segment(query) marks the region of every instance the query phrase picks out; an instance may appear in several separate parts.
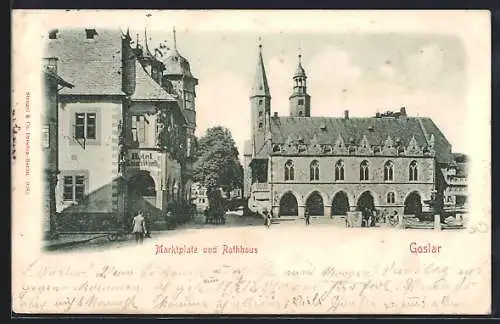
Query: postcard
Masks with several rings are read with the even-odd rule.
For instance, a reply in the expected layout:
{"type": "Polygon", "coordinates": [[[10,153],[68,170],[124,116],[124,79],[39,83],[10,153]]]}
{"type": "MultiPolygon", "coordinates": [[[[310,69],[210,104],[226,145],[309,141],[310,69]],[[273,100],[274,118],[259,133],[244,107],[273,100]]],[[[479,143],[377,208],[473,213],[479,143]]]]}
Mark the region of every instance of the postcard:
{"type": "Polygon", "coordinates": [[[490,15],[488,11],[262,10],[13,10],[11,139],[12,197],[12,311],[18,314],[327,314],[490,314],[491,308],[490,106],[491,80],[490,15]]]}

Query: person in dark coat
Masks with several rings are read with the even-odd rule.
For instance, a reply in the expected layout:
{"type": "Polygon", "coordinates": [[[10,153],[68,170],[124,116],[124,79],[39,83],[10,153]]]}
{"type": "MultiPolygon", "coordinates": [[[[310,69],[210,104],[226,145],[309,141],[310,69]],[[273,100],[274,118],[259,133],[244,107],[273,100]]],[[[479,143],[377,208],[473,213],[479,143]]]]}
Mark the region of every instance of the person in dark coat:
{"type": "Polygon", "coordinates": [[[305,219],[306,225],[310,225],[310,214],[308,208],[306,208],[305,213],[305,219]]]}

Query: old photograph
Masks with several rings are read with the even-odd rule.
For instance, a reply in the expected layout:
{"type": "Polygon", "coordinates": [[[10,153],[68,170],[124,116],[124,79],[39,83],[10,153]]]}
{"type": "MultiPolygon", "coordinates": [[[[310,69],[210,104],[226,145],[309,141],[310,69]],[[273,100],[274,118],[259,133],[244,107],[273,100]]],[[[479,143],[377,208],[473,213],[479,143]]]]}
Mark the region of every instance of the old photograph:
{"type": "Polygon", "coordinates": [[[124,11],[23,11],[15,11],[13,25],[14,104],[12,108],[13,236],[13,305],[15,313],[270,314],[483,314],[490,312],[490,177],[489,146],[490,80],[489,13],[480,11],[363,11],[124,11]]]}

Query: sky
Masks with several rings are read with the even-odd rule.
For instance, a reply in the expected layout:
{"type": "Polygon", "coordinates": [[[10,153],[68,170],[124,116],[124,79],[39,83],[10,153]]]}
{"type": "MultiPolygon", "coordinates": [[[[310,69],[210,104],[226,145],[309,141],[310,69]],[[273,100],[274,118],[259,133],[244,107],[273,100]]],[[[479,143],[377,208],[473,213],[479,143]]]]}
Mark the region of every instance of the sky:
{"type": "Polygon", "coordinates": [[[308,78],[308,92],[311,97],[311,116],[342,116],[344,110],[349,110],[350,116],[364,117],[373,116],[378,112],[395,111],[404,106],[409,116],[424,116],[432,118],[450,142],[454,152],[471,153],[477,141],[468,135],[489,120],[490,44],[487,13],[464,11],[345,11],[333,10],[311,11],[192,10],[166,11],[149,10],[141,11],[70,11],[57,13],[37,11],[27,27],[36,30],[65,27],[119,28],[123,31],[129,29],[134,40],[137,34],[143,43],[146,28],[151,49],[162,41],[172,48],[174,26],[176,30],[177,49],[190,63],[192,74],[199,79],[196,102],[197,118],[197,135],[202,136],[208,127],[220,125],[230,128],[241,155],[244,141],[250,137],[250,91],[256,68],[259,44],[261,44],[272,100],[270,109],[283,117],[289,113],[288,99],[292,90],[292,76],[297,66],[299,52],[308,78]]]}
{"type": "MultiPolygon", "coordinates": [[[[289,115],[288,98],[292,90],[292,76],[297,66],[299,52],[308,78],[308,91],[311,96],[311,116],[342,116],[344,110],[349,110],[350,116],[373,116],[378,112],[395,111],[405,106],[409,116],[427,116],[432,118],[452,144],[453,151],[461,152],[465,151],[463,126],[467,112],[464,92],[466,88],[465,50],[459,38],[451,36],[387,33],[314,33],[280,32],[262,35],[250,32],[208,32],[198,33],[176,28],[177,48],[183,56],[189,60],[193,75],[199,79],[196,102],[198,135],[202,135],[208,127],[220,125],[230,128],[241,155],[243,148],[243,143],[250,135],[250,91],[256,68],[258,53],[258,43],[262,44],[262,51],[271,94],[271,110],[281,115],[289,115]]],[[[173,47],[173,31],[147,30],[153,48],[160,40],[173,47]]],[[[140,34],[140,42],[144,37],[144,31],[134,31],[140,34]]]]}

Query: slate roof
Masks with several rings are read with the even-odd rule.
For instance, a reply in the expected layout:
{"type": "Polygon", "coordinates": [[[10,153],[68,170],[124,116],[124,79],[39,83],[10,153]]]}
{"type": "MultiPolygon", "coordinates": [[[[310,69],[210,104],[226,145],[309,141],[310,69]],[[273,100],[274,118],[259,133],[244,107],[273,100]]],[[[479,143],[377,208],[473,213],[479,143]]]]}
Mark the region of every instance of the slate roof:
{"type": "Polygon", "coordinates": [[[156,81],[154,81],[151,77],[145,70],[138,60],[136,60],[136,84],[135,91],[131,97],[132,100],[137,101],[176,101],[178,100],[164,90],[156,81]]]}
{"type": "Polygon", "coordinates": [[[122,33],[118,30],[113,30],[97,29],[97,35],[92,39],[86,39],[86,34],[85,29],[68,29],[60,30],[57,34],[57,38],[48,40],[48,45],[45,52],[46,57],[58,57],[58,73],[63,79],[70,80],[74,84],[74,88],[63,88],[59,94],[109,95],[123,95],[122,88],[122,33]]]}
{"type": "Polygon", "coordinates": [[[407,146],[413,136],[420,146],[427,146],[431,135],[434,134],[436,157],[439,163],[449,163],[453,161],[453,156],[451,152],[451,146],[439,129],[430,118],[411,117],[405,118],[378,118],[372,117],[364,118],[360,118],[312,117],[271,117],[271,127],[273,143],[285,143],[290,135],[294,140],[300,136],[303,140],[304,144],[308,144],[315,136],[319,144],[333,144],[340,135],[347,144],[352,139],[355,145],[359,145],[364,135],[371,145],[383,145],[389,135],[393,140],[400,139],[402,145],[407,146]]]}
{"type": "Polygon", "coordinates": [[[44,72],[45,76],[52,79],[56,81],[57,83],[57,84],[70,88],[74,87],[74,85],[68,82],[63,79],[56,73],[48,69],[45,69],[44,72]]]}

